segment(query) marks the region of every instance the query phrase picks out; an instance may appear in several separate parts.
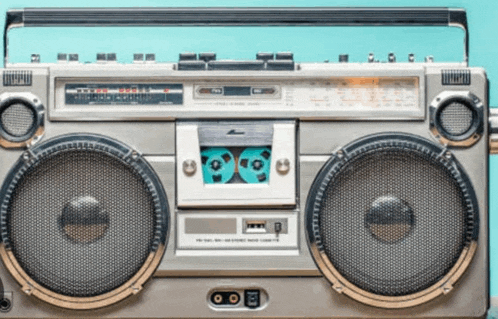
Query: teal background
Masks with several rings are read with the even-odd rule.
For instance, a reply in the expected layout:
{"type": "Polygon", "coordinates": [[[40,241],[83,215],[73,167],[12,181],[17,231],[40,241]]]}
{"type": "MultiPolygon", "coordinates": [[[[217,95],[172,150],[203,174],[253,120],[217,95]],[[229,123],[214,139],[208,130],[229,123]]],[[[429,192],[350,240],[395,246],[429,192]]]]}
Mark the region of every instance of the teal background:
{"type": "MultiPolygon", "coordinates": [[[[177,61],[179,51],[216,51],[219,58],[253,59],[257,51],[293,51],[297,61],[336,61],[339,53],[350,53],[350,61],[365,61],[369,52],[374,52],[379,60],[385,60],[389,52],[395,52],[399,61],[406,61],[408,53],[414,52],[419,62],[426,55],[434,55],[436,61],[458,61],[462,59],[463,45],[463,32],[455,28],[414,27],[402,28],[373,27],[333,28],[285,28],[281,27],[265,28],[160,28],[151,27],[145,28],[28,28],[13,30],[10,35],[11,62],[28,62],[31,53],[39,53],[43,62],[55,62],[57,52],[79,53],[81,61],[94,61],[96,52],[117,52],[119,62],[131,62],[133,52],[156,52],[158,61],[177,61]]],[[[381,0],[342,0],[326,1],[312,0],[306,1],[290,0],[222,1],[190,0],[179,1],[113,0],[99,1],[95,0],[79,1],[46,0],[41,1],[4,1],[0,3],[0,14],[11,8],[45,6],[49,7],[68,6],[82,7],[177,6],[442,6],[467,8],[470,30],[470,65],[485,68],[490,80],[490,105],[498,105],[498,88],[492,85],[498,80],[498,42],[496,36],[498,32],[498,0],[413,0],[409,1],[381,0]]],[[[498,296],[498,196],[493,195],[498,192],[498,156],[490,157],[490,234],[491,296],[498,296]]]]}

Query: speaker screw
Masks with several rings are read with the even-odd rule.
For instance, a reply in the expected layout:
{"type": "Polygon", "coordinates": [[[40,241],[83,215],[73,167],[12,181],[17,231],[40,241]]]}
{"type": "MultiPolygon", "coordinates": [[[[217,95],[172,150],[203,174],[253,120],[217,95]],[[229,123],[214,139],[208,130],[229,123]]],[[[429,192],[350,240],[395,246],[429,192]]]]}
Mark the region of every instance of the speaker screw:
{"type": "Polygon", "coordinates": [[[137,159],[139,155],[138,152],[134,151],[133,151],[131,155],[131,157],[134,161],[135,160],[137,159]]]}
{"type": "Polygon", "coordinates": [[[183,170],[185,174],[185,175],[190,176],[194,175],[196,171],[196,162],[193,160],[185,160],[183,163],[183,170]]]}
{"type": "Polygon", "coordinates": [[[447,159],[451,159],[452,157],[452,155],[449,151],[445,153],[445,156],[447,159]]]}
{"type": "Polygon", "coordinates": [[[334,288],[338,293],[342,293],[343,289],[343,287],[339,285],[338,286],[334,286],[334,288]]]}
{"type": "Polygon", "coordinates": [[[23,156],[23,160],[25,161],[29,161],[30,157],[30,156],[29,152],[24,152],[22,158],[23,156]]]}
{"type": "Polygon", "coordinates": [[[276,168],[278,173],[282,175],[286,175],[290,170],[290,161],[287,159],[279,159],[278,161],[277,159],[276,168]]]}

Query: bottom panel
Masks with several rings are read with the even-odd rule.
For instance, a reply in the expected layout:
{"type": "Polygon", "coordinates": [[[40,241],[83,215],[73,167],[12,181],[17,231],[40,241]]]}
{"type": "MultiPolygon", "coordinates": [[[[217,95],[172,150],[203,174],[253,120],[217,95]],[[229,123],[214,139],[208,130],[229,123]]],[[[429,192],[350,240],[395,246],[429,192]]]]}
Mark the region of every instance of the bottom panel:
{"type": "Polygon", "coordinates": [[[142,292],[112,306],[97,310],[85,311],[70,311],[51,306],[31,296],[25,295],[3,268],[0,272],[7,292],[12,298],[12,309],[8,312],[0,312],[0,318],[93,318],[97,317],[130,318],[249,318],[257,317],[274,318],[421,318],[484,318],[487,306],[487,299],[479,289],[456,289],[451,293],[417,307],[397,310],[388,310],[370,307],[357,302],[332,290],[330,284],[322,277],[251,278],[153,278],[144,288],[142,292]]]}

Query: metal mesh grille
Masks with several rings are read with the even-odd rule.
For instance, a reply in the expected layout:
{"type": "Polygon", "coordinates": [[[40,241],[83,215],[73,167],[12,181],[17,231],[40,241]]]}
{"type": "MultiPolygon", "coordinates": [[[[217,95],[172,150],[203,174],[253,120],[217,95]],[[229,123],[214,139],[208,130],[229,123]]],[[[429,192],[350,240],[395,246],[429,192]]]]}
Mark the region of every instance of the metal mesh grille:
{"type": "Polygon", "coordinates": [[[473,113],[471,109],[466,105],[462,103],[458,102],[454,102],[443,108],[440,115],[440,122],[442,127],[445,131],[451,135],[457,136],[465,133],[471,128],[473,121],[473,113]]]}
{"type": "Polygon", "coordinates": [[[445,166],[435,159],[435,154],[419,151],[393,147],[385,147],[381,149],[363,152],[350,159],[332,178],[325,190],[319,214],[319,232],[324,251],[338,272],[349,281],[362,289],[378,295],[393,296],[405,295],[417,292],[429,287],[439,281],[455,264],[467,242],[466,236],[471,224],[468,220],[468,212],[463,193],[458,183],[445,166]]]}
{"type": "Polygon", "coordinates": [[[38,283],[51,290],[64,295],[82,297],[99,295],[115,289],[127,281],[139,270],[150,253],[156,223],[153,199],[142,179],[133,168],[104,152],[84,150],[67,150],[41,160],[37,165],[31,167],[24,175],[15,190],[8,211],[8,230],[13,253],[24,271],[38,283]]]}
{"type": "Polygon", "coordinates": [[[7,107],[1,114],[0,119],[1,125],[5,132],[11,136],[20,137],[24,136],[29,133],[32,128],[35,124],[35,115],[33,110],[29,107],[24,104],[20,103],[16,103],[7,107]]]}

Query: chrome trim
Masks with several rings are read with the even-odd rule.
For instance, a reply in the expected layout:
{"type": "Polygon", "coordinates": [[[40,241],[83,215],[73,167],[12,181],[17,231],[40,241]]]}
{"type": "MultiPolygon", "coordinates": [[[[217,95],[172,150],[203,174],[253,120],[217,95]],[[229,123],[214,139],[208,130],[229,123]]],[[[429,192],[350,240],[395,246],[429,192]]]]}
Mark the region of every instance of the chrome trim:
{"type": "Polygon", "coordinates": [[[429,107],[430,125],[430,130],[435,139],[441,144],[446,146],[461,147],[470,147],[479,141],[483,134],[483,121],[484,117],[483,113],[484,105],[480,99],[469,91],[444,91],[436,96],[431,103],[429,107]],[[452,139],[439,129],[436,119],[439,109],[443,106],[445,106],[448,101],[455,98],[466,101],[473,109],[476,113],[477,117],[468,132],[463,135],[464,139],[452,139]]]}
{"type": "Polygon", "coordinates": [[[15,92],[13,93],[5,93],[0,95],[0,110],[7,104],[11,101],[15,100],[19,100],[24,102],[33,108],[36,114],[35,122],[36,129],[32,135],[26,137],[26,139],[21,141],[14,141],[10,140],[2,135],[8,135],[5,131],[4,133],[0,125],[0,146],[4,148],[28,148],[40,141],[44,133],[44,122],[45,108],[41,101],[42,100],[33,94],[25,92],[15,92]]]}
{"type": "MultiPolygon", "coordinates": [[[[489,133],[489,154],[498,154],[498,108],[489,108],[489,129],[488,127],[489,133]]],[[[498,306],[498,299],[496,299],[497,303],[498,306]]]]}

